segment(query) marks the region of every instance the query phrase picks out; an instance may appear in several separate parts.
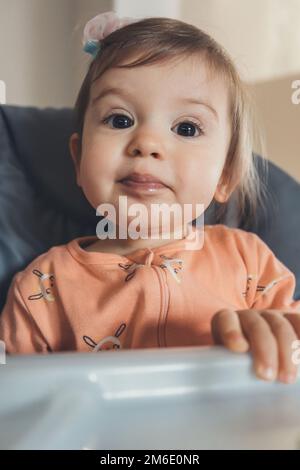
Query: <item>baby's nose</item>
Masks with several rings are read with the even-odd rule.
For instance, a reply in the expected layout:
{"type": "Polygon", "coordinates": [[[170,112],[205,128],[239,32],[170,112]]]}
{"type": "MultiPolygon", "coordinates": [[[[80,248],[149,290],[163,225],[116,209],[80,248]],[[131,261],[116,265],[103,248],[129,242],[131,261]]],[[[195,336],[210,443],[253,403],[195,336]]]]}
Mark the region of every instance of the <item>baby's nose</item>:
{"type": "Polygon", "coordinates": [[[128,147],[128,154],[133,157],[140,156],[144,157],[151,156],[157,158],[164,158],[165,154],[162,138],[156,134],[152,133],[144,133],[140,132],[139,134],[135,136],[131,142],[128,147]]]}

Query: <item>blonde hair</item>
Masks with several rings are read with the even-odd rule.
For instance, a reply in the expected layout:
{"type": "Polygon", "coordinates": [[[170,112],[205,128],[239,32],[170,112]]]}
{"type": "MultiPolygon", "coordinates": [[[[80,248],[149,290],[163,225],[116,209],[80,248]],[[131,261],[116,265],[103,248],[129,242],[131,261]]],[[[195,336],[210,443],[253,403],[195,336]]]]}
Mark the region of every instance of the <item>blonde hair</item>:
{"type": "MultiPolygon", "coordinates": [[[[80,154],[85,115],[90,99],[90,90],[93,83],[107,70],[113,67],[122,68],[130,68],[198,56],[204,59],[210,73],[217,73],[219,77],[223,78],[228,88],[230,105],[231,127],[231,139],[220,183],[226,187],[227,199],[233,192],[236,198],[239,218],[243,217],[246,213],[250,218],[254,215],[259,204],[263,205],[265,189],[261,173],[266,174],[267,167],[264,159],[260,160],[261,166],[259,175],[257,168],[257,155],[252,151],[255,143],[262,156],[265,147],[262,134],[256,126],[254,107],[249,91],[246,85],[241,79],[232,60],[226,51],[208,34],[194,26],[175,19],[155,17],[141,20],[123,27],[115,31],[102,40],[99,51],[90,64],[86,75],[79,92],[75,105],[75,114],[77,129],[80,139],[80,154]],[[135,61],[124,63],[133,57],[137,57],[135,61]]],[[[227,204],[222,204],[218,215],[219,219],[222,215],[227,204]]]]}

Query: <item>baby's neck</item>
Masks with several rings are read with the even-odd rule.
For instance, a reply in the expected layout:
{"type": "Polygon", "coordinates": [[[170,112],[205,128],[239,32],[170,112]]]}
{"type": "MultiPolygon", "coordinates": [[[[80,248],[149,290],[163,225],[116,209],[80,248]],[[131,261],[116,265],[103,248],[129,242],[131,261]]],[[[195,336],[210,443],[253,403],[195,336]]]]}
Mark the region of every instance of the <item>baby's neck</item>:
{"type": "Polygon", "coordinates": [[[184,238],[185,235],[183,231],[180,237],[177,232],[177,238],[176,236],[176,232],[168,234],[168,238],[164,239],[160,236],[159,239],[150,239],[152,238],[132,240],[134,239],[115,239],[97,240],[90,245],[84,247],[85,250],[91,252],[98,252],[111,253],[118,254],[122,256],[125,256],[137,250],[141,249],[150,248],[148,249],[160,247],[168,244],[174,241],[184,238]]]}

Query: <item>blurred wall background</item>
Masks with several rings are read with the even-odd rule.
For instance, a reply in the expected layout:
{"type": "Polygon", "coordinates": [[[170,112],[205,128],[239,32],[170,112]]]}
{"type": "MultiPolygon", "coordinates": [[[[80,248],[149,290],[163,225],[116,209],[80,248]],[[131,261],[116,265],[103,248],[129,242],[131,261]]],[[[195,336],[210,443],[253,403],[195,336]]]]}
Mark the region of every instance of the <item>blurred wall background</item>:
{"type": "Polygon", "coordinates": [[[90,57],[82,52],[81,35],[86,21],[98,13],[113,9],[122,16],[168,16],[192,23],[208,32],[228,50],[243,77],[250,85],[256,101],[260,122],[265,133],[268,157],[300,181],[300,105],[291,103],[292,82],[300,79],[300,0],[153,0],[149,2],[145,0],[0,0],[0,79],[6,83],[6,100],[8,104],[58,107],[73,106],[90,57]]]}
{"type": "Polygon", "coordinates": [[[185,21],[192,23],[208,32],[227,49],[236,64],[243,79],[249,83],[257,106],[258,119],[262,126],[266,141],[267,157],[283,168],[300,181],[300,105],[292,104],[291,97],[294,90],[291,87],[293,80],[300,80],[300,0],[183,0],[181,4],[180,17],[185,21]]]}

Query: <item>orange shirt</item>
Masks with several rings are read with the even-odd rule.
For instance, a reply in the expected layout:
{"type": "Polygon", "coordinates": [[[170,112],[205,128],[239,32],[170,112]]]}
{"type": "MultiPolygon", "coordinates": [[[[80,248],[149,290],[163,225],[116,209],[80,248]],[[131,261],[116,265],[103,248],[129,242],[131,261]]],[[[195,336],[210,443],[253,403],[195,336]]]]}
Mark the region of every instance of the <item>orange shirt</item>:
{"type": "Polygon", "coordinates": [[[85,251],[82,245],[95,242],[98,237],[86,237],[78,238],[64,245],[54,247],[34,260],[25,270],[15,275],[9,290],[7,300],[0,319],[0,339],[5,341],[7,353],[55,352],[68,350],[87,351],[99,351],[109,349],[117,349],[207,345],[212,344],[210,320],[217,311],[225,308],[237,310],[274,308],[289,312],[300,312],[300,301],[293,300],[295,277],[275,256],[267,246],[257,235],[219,224],[205,227],[203,248],[198,250],[187,249],[185,240],[175,240],[157,248],[149,249],[139,249],[125,256],[111,253],[91,252],[85,251]]]}

